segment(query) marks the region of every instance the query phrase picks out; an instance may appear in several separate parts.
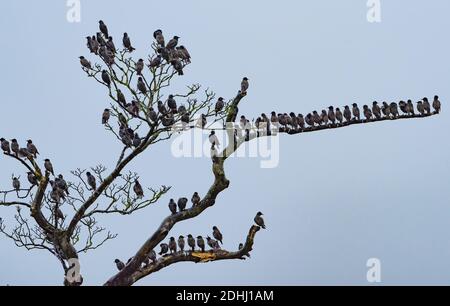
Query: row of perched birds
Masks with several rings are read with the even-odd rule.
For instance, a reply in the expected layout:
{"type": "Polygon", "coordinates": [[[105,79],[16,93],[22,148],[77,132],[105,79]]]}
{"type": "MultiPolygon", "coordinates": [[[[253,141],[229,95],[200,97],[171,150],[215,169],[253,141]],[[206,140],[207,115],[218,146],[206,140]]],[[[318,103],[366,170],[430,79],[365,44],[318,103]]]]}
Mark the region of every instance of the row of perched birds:
{"type": "MultiPolygon", "coordinates": [[[[309,113],[305,116],[301,114],[296,115],[293,111],[289,114],[272,112],[270,118],[263,114],[255,120],[255,127],[258,129],[269,128],[271,127],[298,130],[302,130],[308,127],[313,128],[318,126],[341,125],[356,121],[361,121],[363,115],[365,123],[372,120],[378,120],[384,118],[393,119],[404,116],[412,116],[416,115],[414,104],[411,100],[405,101],[400,101],[398,104],[394,102],[391,103],[383,102],[381,106],[375,101],[371,107],[364,105],[362,111],[358,107],[357,103],[353,103],[351,108],[345,105],[343,111],[332,106],[320,113],[316,111],[309,113]]],[[[433,113],[438,114],[441,110],[441,103],[437,95],[431,104],[426,97],[416,103],[417,110],[419,114],[423,116],[432,114],[431,105],[434,109],[433,113]]],[[[251,129],[251,122],[245,116],[241,116],[239,124],[240,128],[247,131],[251,129]]]]}
{"type": "MultiPolygon", "coordinates": [[[[213,226],[212,238],[209,236],[206,237],[206,244],[205,239],[201,236],[195,237],[189,233],[187,236],[187,241],[183,235],[181,235],[176,240],[175,237],[170,237],[168,243],[160,243],[160,251],[158,255],[163,256],[167,255],[168,253],[173,254],[180,252],[185,253],[186,243],[191,252],[195,252],[197,246],[199,251],[204,252],[206,251],[206,245],[210,246],[210,251],[214,252],[221,249],[220,244],[223,244],[223,235],[217,226],[213,226]]],[[[153,249],[144,262],[144,266],[157,262],[157,254],[153,249]]],[[[258,212],[254,219],[255,223],[259,226],[265,229],[265,224],[261,212],[258,212]]],[[[115,259],[115,263],[118,270],[122,270],[126,265],[119,259],[115,259]]],[[[245,246],[241,243],[239,246],[239,251],[245,246]]],[[[132,259],[131,257],[127,263],[129,263],[132,259]]],[[[246,256],[251,257],[247,252],[246,256]]]]}
{"type": "MultiPolygon", "coordinates": [[[[156,43],[158,55],[149,60],[147,66],[151,69],[157,68],[161,65],[163,60],[171,64],[178,75],[183,75],[183,67],[191,62],[191,56],[186,47],[182,45],[178,46],[180,36],[174,36],[166,45],[162,30],[158,29],[153,34],[156,43]]],[[[87,46],[91,53],[98,55],[111,67],[115,62],[115,55],[117,51],[113,38],[109,33],[108,28],[104,22],[100,19],[99,24],[99,31],[95,35],[86,37],[87,41],[87,46]]],[[[131,40],[128,34],[124,32],[122,40],[123,47],[129,52],[132,52],[136,49],[131,45],[131,40]]],[[[145,65],[144,61],[141,57],[135,64],[135,69],[138,76],[142,75],[145,65]]],[[[89,70],[92,69],[92,65],[84,56],[80,56],[80,62],[83,67],[89,70]]],[[[102,80],[110,86],[111,81],[106,70],[102,70],[102,80]]],[[[138,83],[138,89],[142,92],[146,92],[146,87],[140,76],[138,83]]]]}

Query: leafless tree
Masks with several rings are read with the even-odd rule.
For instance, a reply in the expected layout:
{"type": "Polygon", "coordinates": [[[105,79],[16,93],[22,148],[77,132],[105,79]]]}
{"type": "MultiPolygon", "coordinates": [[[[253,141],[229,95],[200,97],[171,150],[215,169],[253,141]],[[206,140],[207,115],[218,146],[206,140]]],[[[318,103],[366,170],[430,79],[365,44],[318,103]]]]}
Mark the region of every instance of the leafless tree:
{"type": "MultiPolygon", "coordinates": [[[[149,255],[168,235],[175,224],[196,217],[215,204],[220,193],[229,187],[230,183],[225,174],[224,165],[226,160],[244,143],[259,137],[269,137],[279,133],[291,135],[345,127],[352,125],[392,120],[430,117],[437,112],[408,113],[396,116],[389,115],[378,118],[373,117],[362,120],[354,118],[346,122],[321,123],[303,127],[295,122],[280,123],[259,118],[255,124],[236,122],[239,111],[238,106],[247,95],[247,87],[240,87],[236,95],[217,110],[215,93],[196,84],[188,86],[186,92],[173,94],[175,99],[184,101],[184,108],[171,109],[167,104],[163,104],[166,110],[158,108],[158,102],[168,99],[164,95],[173,81],[191,61],[176,48],[168,48],[155,40],[152,45],[152,50],[143,67],[140,62],[133,58],[133,49],[129,47],[114,50],[108,45],[102,46],[101,40],[88,47],[100,62],[92,65],[84,56],[81,60],[84,73],[102,86],[111,100],[108,116],[104,117],[104,127],[125,146],[118,154],[117,163],[109,171],[103,164],[87,169],[77,169],[71,172],[72,180],[65,182],[68,186],[60,185],[62,178],[55,178],[38,160],[31,150],[22,150],[18,152],[3,150],[6,157],[16,160],[19,166],[37,180],[27,188],[17,187],[0,191],[0,207],[16,207],[15,224],[11,229],[0,218],[0,232],[13,241],[16,246],[32,250],[36,249],[48,251],[58,259],[64,271],[64,284],[70,286],[82,285],[82,277],[75,277],[73,260],[77,260],[81,254],[103,246],[116,235],[100,225],[96,218],[100,215],[130,215],[157,203],[171,188],[166,186],[144,189],[144,196],[140,196],[133,190],[140,174],[127,170],[134,159],[156,143],[168,140],[182,131],[219,125],[227,132],[228,142],[223,151],[212,157],[212,171],[214,179],[207,192],[198,203],[165,218],[157,229],[146,240],[125,267],[106,281],[104,285],[121,286],[132,285],[141,279],[170,265],[180,262],[207,262],[219,260],[242,259],[249,257],[252,250],[256,233],[260,230],[260,226],[252,225],[241,249],[234,251],[219,249],[205,251],[189,251],[167,254],[152,262],[148,260],[149,255]],[[97,183],[93,187],[86,177],[86,172],[91,172],[97,183]],[[139,76],[145,87],[136,87],[139,76]],[[142,135],[133,143],[136,134],[142,135]]],[[[104,35],[100,34],[100,38],[107,39],[104,35]]]]}

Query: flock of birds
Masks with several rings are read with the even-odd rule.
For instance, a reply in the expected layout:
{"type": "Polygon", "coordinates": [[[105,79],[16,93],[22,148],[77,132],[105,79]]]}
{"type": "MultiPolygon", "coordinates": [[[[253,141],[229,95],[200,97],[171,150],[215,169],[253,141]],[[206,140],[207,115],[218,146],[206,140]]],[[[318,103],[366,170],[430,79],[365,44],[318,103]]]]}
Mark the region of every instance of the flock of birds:
{"type": "MultiPolygon", "coordinates": [[[[195,239],[191,234],[187,235],[187,240],[182,234],[176,240],[175,237],[170,237],[168,243],[160,243],[160,252],[158,253],[154,250],[151,251],[144,262],[144,267],[152,263],[155,264],[157,260],[157,255],[166,256],[169,254],[185,254],[185,248],[187,252],[195,252],[197,247],[200,252],[206,252],[206,244],[210,247],[210,252],[214,252],[221,249],[220,245],[223,244],[223,235],[217,226],[213,226],[212,238],[209,236],[206,237],[206,243],[204,238],[198,235],[195,239]],[[187,248],[186,249],[186,243],[187,241],[187,248]]],[[[265,229],[265,223],[261,212],[258,212],[254,219],[255,223],[262,228],[265,229]]],[[[121,260],[115,259],[116,266],[119,271],[124,269],[125,265],[121,260]]],[[[239,246],[239,250],[243,249],[244,245],[241,243],[239,246]]],[[[131,257],[126,264],[128,264],[132,259],[131,257]]],[[[244,256],[251,257],[248,253],[244,256]]],[[[197,192],[194,196],[198,197],[197,192]]],[[[170,202],[174,202],[172,198],[170,202]]]]}

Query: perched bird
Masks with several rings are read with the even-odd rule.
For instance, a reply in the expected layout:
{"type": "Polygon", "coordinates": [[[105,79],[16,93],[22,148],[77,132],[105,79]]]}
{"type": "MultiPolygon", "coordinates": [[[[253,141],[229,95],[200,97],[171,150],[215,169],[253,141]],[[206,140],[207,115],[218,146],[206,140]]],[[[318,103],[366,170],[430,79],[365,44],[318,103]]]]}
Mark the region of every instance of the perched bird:
{"type": "Polygon", "coordinates": [[[14,190],[19,191],[20,189],[20,180],[16,177],[14,177],[12,183],[12,187],[13,185],[14,190]]]}
{"type": "Polygon", "coordinates": [[[215,105],[215,116],[217,116],[217,114],[223,110],[224,106],[224,99],[221,97],[219,97],[215,105]]]}
{"type": "Polygon", "coordinates": [[[372,112],[376,119],[381,119],[381,108],[379,106],[377,101],[374,101],[372,107],[372,112]]]}
{"type": "Polygon", "coordinates": [[[184,252],[185,244],[184,236],[180,235],[178,239],[178,247],[179,247],[181,252],[184,252]]]}
{"type": "Polygon", "coordinates": [[[121,261],[119,259],[115,259],[115,261],[114,261],[118,270],[120,271],[124,269],[125,268],[125,264],[121,261]]]}
{"type": "Polygon", "coordinates": [[[165,46],[165,40],[163,34],[161,30],[158,30],[154,32],[154,37],[158,45],[164,48],[165,46]]]}
{"type": "Polygon", "coordinates": [[[173,95],[169,95],[167,102],[167,105],[169,109],[170,109],[172,113],[176,113],[178,112],[178,108],[177,105],[176,100],[175,100],[173,95]]]}
{"type": "Polygon", "coordinates": [[[178,205],[179,211],[184,211],[186,208],[188,201],[188,199],[184,197],[183,198],[179,198],[178,201],[178,205]]]}
{"type": "Polygon", "coordinates": [[[314,127],[314,121],[313,117],[311,113],[308,113],[305,118],[305,121],[309,126],[314,127]]]}
{"type": "Polygon", "coordinates": [[[34,158],[36,158],[39,153],[39,152],[36,147],[33,143],[32,140],[27,140],[27,149],[29,153],[33,155],[34,158]]]}
{"type": "Polygon", "coordinates": [[[92,69],[91,63],[83,56],[81,56],[79,57],[81,65],[85,68],[89,70],[92,69]]]}
{"type": "Polygon", "coordinates": [[[329,106],[328,111],[328,119],[331,121],[332,125],[335,125],[336,121],[336,115],[334,111],[334,107],[333,106],[329,106]]]}
{"type": "Polygon", "coordinates": [[[322,122],[321,117],[318,113],[318,112],[314,110],[313,113],[312,117],[314,122],[314,124],[316,124],[320,126],[322,122]]]}
{"type": "Polygon", "coordinates": [[[143,59],[139,59],[137,63],[136,64],[136,68],[135,66],[137,74],[138,75],[142,75],[142,72],[144,68],[144,61],[143,59]]]}
{"type": "Polygon", "coordinates": [[[156,261],[156,252],[153,250],[151,250],[148,256],[148,257],[152,262],[153,263],[157,262],[156,261]]]}
{"type": "Polygon", "coordinates": [[[152,107],[150,107],[148,113],[148,117],[152,122],[156,122],[158,119],[158,118],[157,114],[152,107]]]}
{"type": "Polygon", "coordinates": [[[160,66],[161,64],[161,60],[162,56],[160,55],[158,55],[150,61],[149,67],[152,68],[156,68],[160,66]]]}
{"type": "Polygon", "coordinates": [[[213,239],[208,236],[206,237],[207,243],[210,247],[212,250],[216,250],[220,249],[220,247],[217,241],[213,239]]]}
{"type": "Polygon", "coordinates": [[[430,104],[428,100],[429,99],[425,97],[424,99],[423,97],[423,103],[424,109],[427,114],[431,114],[431,108],[430,104]]]}
{"type": "Polygon", "coordinates": [[[422,101],[418,101],[417,104],[417,109],[421,115],[424,115],[425,114],[425,110],[424,105],[422,101]]]}
{"type": "Polygon", "coordinates": [[[435,111],[435,113],[439,114],[441,109],[441,103],[438,96],[436,95],[435,94],[434,99],[432,105],[435,111]]]}
{"type": "Polygon", "coordinates": [[[400,101],[398,105],[400,109],[403,113],[407,115],[408,113],[409,115],[409,111],[408,106],[406,102],[402,100],[403,101],[400,101]]]}
{"type": "Polygon", "coordinates": [[[326,110],[322,110],[321,117],[321,121],[323,124],[327,126],[328,124],[329,119],[328,114],[326,110]]]}
{"type": "Polygon", "coordinates": [[[162,34],[162,30],[160,29],[156,30],[155,30],[153,34],[153,36],[156,40],[157,35],[158,35],[162,34]]]}
{"type": "Polygon", "coordinates": [[[366,119],[366,122],[371,120],[372,116],[372,112],[370,108],[369,109],[368,105],[364,105],[363,108],[363,113],[366,119]]]}
{"type": "Polygon", "coordinates": [[[178,46],[180,47],[176,47],[176,48],[181,56],[180,57],[187,63],[191,63],[191,57],[188,51],[185,47],[186,46],[178,46]]]}
{"type": "Polygon", "coordinates": [[[300,128],[302,131],[305,127],[305,120],[303,114],[299,113],[297,116],[297,121],[300,128]]]}
{"type": "Polygon", "coordinates": [[[203,236],[197,236],[197,244],[199,248],[200,248],[202,252],[205,252],[205,242],[203,238],[201,237],[203,236]]]}
{"type": "Polygon", "coordinates": [[[96,35],[96,40],[99,44],[100,47],[106,47],[106,42],[102,36],[102,33],[101,32],[97,32],[96,35]]]}
{"type": "Polygon", "coordinates": [[[111,80],[107,71],[106,70],[102,70],[102,74],[101,76],[104,83],[109,87],[111,86],[111,80]]]}
{"type": "Polygon", "coordinates": [[[167,113],[167,110],[163,102],[162,101],[158,101],[157,104],[158,112],[163,115],[167,113]]]}
{"type": "Polygon", "coordinates": [[[249,87],[249,81],[247,77],[244,77],[241,83],[241,93],[246,94],[249,87]]]}
{"type": "Polygon", "coordinates": [[[394,118],[397,118],[399,116],[398,107],[397,103],[393,102],[389,105],[390,112],[394,118]]]}
{"type": "Polygon", "coordinates": [[[191,202],[193,203],[193,207],[194,206],[198,205],[201,199],[200,198],[199,194],[196,192],[194,192],[193,197],[192,195],[191,202]]]}
{"type": "Polygon", "coordinates": [[[127,104],[125,96],[120,89],[117,89],[117,99],[120,104],[125,105],[127,104]]]}
{"type": "Polygon", "coordinates": [[[256,224],[264,229],[266,228],[266,227],[264,223],[264,219],[262,217],[263,214],[260,212],[258,212],[254,219],[254,220],[256,224]]]}
{"type": "Polygon", "coordinates": [[[176,214],[177,212],[177,205],[174,200],[175,199],[170,199],[170,201],[168,205],[169,208],[172,214],[176,214]]]}
{"type": "Polygon", "coordinates": [[[11,150],[9,141],[5,140],[7,139],[1,138],[0,141],[0,145],[3,152],[6,153],[11,154],[11,150]]]}
{"type": "Polygon", "coordinates": [[[183,64],[181,63],[182,62],[176,59],[172,59],[174,60],[171,60],[171,63],[174,69],[177,71],[178,75],[184,75],[183,68],[183,64]]]}
{"type": "Polygon", "coordinates": [[[116,49],[115,45],[113,41],[113,37],[111,35],[109,38],[108,36],[108,41],[106,43],[106,47],[114,54],[116,53],[116,49]]]}
{"type": "Polygon", "coordinates": [[[36,177],[33,172],[27,172],[27,178],[29,182],[32,186],[34,185],[38,185],[38,182],[36,177]]]}
{"type": "Polygon", "coordinates": [[[12,139],[11,142],[11,150],[15,155],[16,156],[18,157],[19,153],[19,145],[16,139],[12,139]]]}
{"type": "Polygon", "coordinates": [[[169,246],[170,253],[176,253],[177,251],[177,245],[176,241],[174,237],[170,237],[168,246],[169,246]]]}
{"type": "Polygon", "coordinates": [[[383,115],[388,118],[389,118],[391,113],[390,106],[385,102],[383,102],[382,111],[383,115]]]}
{"type": "Polygon", "coordinates": [[[145,95],[146,93],[147,95],[147,86],[146,88],[145,82],[144,82],[142,77],[139,77],[138,80],[137,87],[139,91],[145,95]]]}
{"type": "Polygon", "coordinates": [[[219,146],[220,144],[218,137],[216,135],[214,130],[212,130],[209,136],[209,142],[214,146],[219,146]]]}
{"type": "Polygon", "coordinates": [[[160,243],[161,252],[160,250],[159,255],[162,255],[168,253],[169,249],[169,248],[168,244],[164,243],[162,243],[161,245],[160,243]]]}
{"type": "Polygon", "coordinates": [[[102,124],[105,124],[103,125],[107,124],[110,118],[110,110],[106,108],[105,110],[104,108],[104,111],[102,115],[102,124]]]}
{"type": "Polygon", "coordinates": [[[134,136],[132,143],[132,144],[135,148],[139,147],[141,143],[141,139],[138,133],[135,133],[134,136]]]}
{"type": "Polygon", "coordinates": [[[415,112],[413,102],[410,100],[408,100],[407,103],[408,113],[411,115],[415,115],[415,112]]]}
{"type": "Polygon", "coordinates": [[[137,178],[135,181],[134,187],[133,185],[133,190],[135,193],[138,199],[142,199],[144,196],[143,188],[142,187],[139,181],[138,180],[137,178]]]}
{"type": "Polygon", "coordinates": [[[96,180],[94,176],[89,172],[86,173],[87,177],[87,180],[88,184],[91,188],[92,191],[96,190],[96,180]]]}
{"type": "Polygon", "coordinates": [[[124,33],[123,36],[123,40],[122,38],[123,46],[130,52],[132,52],[136,49],[132,47],[130,39],[127,33],[124,33]]]}
{"type": "Polygon", "coordinates": [[[50,160],[49,159],[45,159],[44,164],[45,169],[49,172],[54,176],[54,173],[53,166],[50,160]]]}
{"type": "Polygon", "coordinates": [[[289,123],[291,126],[293,130],[298,130],[298,122],[297,117],[294,112],[290,112],[289,117],[290,115],[289,123]]]}
{"type": "Polygon", "coordinates": [[[192,252],[196,251],[195,250],[196,242],[194,238],[191,234],[188,234],[187,241],[189,247],[191,248],[192,252]]]}
{"type": "Polygon", "coordinates": [[[335,113],[337,121],[341,124],[343,123],[343,115],[340,109],[341,108],[336,108],[335,113]]]}
{"type": "Polygon", "coordinates": [[[359,121],[360,119],[360,111],[358,107],[357,103],[353,103],[352,106],[353,106],[352,109],[352,113],[355,118],[359,121]]]}
{"type": "Polygon", "coordinates": [[[106,38],[110,38],[109,37],[108,29],[105,23],[101,20],[99,22],[99,28],[101,32],[102,33],[103,33],[106,38]]]}
{"type": "Polygon", "coordinates": [[[68,185],[64,178],[62,174],[59,174],[57,178],[55,180],[56,185],[57,183],[58,188],[62,190],[68,195],[69,193],[68,185]]]}
{"type": "Polygon", "coordinates": [[[222,239],[223,241],[223,236],[219,229],[218,230],[217,226],[213,226],[213,237],[218,240],[221,244],[223,244],[222,239]]]}
{"type": "Polygon", "coordinates": [[[172,39],[167,43],[166,48],[170,50],[174,49],[177,45],[178,43],[178,39],[181,37],[175,36],[174,35],[173,39],[172,39]]]}
{"type": "Polygon", "coordinates": [[[27,148],[20,148],[19,151],[19,157],[26,158],[31,158],[32,156],[28,150],[27,148]]]}
{"type": "Polygon", "coordinates": [[[276,128],[280,127],[279,126],[279,122],[278,117],[275,111],[273,111],[272,110],[271,115],[270,121],[272,125],[276,128]]]}

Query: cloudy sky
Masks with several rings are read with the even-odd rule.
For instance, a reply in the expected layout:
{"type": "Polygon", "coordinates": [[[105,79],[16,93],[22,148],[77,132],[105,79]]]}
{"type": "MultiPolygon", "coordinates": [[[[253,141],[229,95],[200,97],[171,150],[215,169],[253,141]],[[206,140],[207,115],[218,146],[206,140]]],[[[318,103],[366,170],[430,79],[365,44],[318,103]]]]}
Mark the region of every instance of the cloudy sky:
{"type": "MultiPolygon", "coordinates": [[[[257,211],[265,212],[267,230],[258,233],[251,260],[204,264],[180,263],[157,273],[139,283],[143,285],[247,285],[366,284],[367,259],[378,258],[381,263],[382,284],[448,284],[450,280],[449,188],[450,146],[447,140],[450,123],[446,105],[449,98],[450,52],[448,37],[450,3],[445,0],[426,1],[381,1],[381,23],[368,23],[366,1],[225,1],[171,1],[169,6],[157,1],[131,1],[81,0],[81,23],[69,23],[66,18],[68,8],[65,1],[0,1],[1,92],[2,96],[0,136],[24,141],[30,137],[38,145],[42,158],[50,157],[57,172],[70,177],[69,170],[92,167],[100,163],[112,168],[122,147],[100,126],[99,117],[109,102],[104,88],[85,76],[79,67],[78,56],[84,55],[90,59],[84,37],[98,31],[98,20],[103,19],[118,42],[123,32],[128,32],[137,50],[136,57],[144,57],[149,53],[153,30],[160,28],[169,36],[177,34],[193,56],[193,62],[173,85],[174,92],[197,82],[228,99],[236,93],[243,75],[251,79],[251,87],[239,110],[251,119],[263,112],[307,112],[332,105],[341,106],[355,102],[361,105],[377,100],[396,101],[409,98],[416,101],[425,96],[440,95],[445,110],[441,115],[426,119],[392,121],[280,138],[280,159],[277,168],[261,169],[260,158],[238,158],[227,161],[226,170],[232,186],[218,197],[217,204],[197,218],[174,226],[173,235],[207,235],[214,224],[224,233],[225,248],[234,250],[245,237],[257,211]]],[[[194,190],[204,195],[212,181],[209,158],[175,158],[171,151],[171,141],[154,146],[130,165],[129,170],[138,171],[145,186],[171,185],[173,190],[157,204],[133,216],[102,218],[101,223],[120,236],[100,249],[81,256],[82,273],[87,285],[101,284],[115,273],[114,258],[128,260],[167,215],[167,204],[170,198],[190,197],[194,190]]],[[[62,284],[62,271],[57,260],[44,252],[20,250],[4,237],[0,237],[0,285],[62,284]]],[[[13,161],[0,157],[0,190],[10,188],[11,173],[25,176],[13,161]]],[[[0,216],[11,225],[14,208],[0,208],[0,216]]]]}

